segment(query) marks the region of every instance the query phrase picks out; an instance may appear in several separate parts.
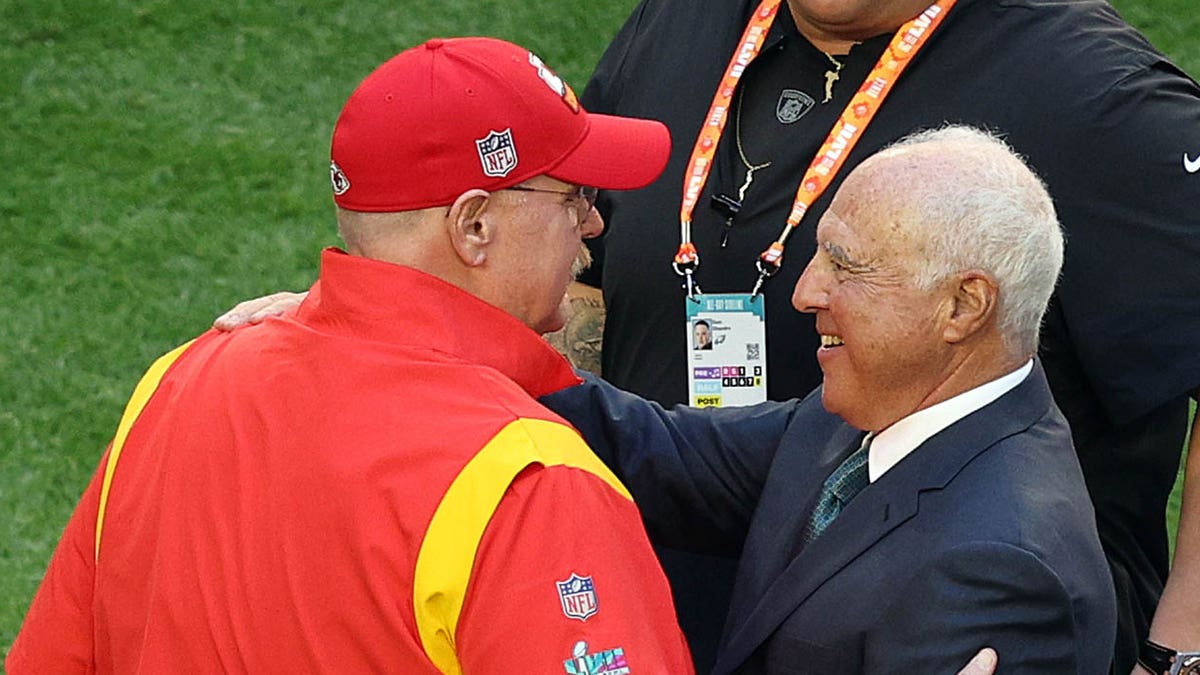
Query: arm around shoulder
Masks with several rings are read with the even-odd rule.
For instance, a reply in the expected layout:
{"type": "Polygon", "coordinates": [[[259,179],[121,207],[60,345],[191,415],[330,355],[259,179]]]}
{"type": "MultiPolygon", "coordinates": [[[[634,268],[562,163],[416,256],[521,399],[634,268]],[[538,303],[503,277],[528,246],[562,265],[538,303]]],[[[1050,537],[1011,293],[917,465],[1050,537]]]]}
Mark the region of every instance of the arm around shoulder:
{"type": "Polygon", "coordinates": [[[794,401],[724,409],[679,406],[668,410],[658,404],[620,390],[593,376],[585,376],[583,384],[542,397],[540,402],[572,423],[599,457],[612,469],[633,494],[655,543],[716,554],[738,551],[777,449],[800,404],[794,401]]]}

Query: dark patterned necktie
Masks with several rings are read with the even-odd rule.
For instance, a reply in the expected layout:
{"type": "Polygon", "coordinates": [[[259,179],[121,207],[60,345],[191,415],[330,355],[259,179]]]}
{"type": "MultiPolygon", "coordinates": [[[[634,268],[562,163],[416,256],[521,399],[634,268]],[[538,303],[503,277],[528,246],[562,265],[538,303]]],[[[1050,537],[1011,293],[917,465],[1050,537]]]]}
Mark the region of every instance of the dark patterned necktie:
{"type": "Polygon", "coordinates": [[[869,484],[868,461],[870,442],[874,435],[868,434],[864,438],[859,448],[845,459],[829,476],[824,483],[822,491],[810,515],[804,531],[803,544],[807,544],[815,539],[832,523],[853,497],[869,484]]]}

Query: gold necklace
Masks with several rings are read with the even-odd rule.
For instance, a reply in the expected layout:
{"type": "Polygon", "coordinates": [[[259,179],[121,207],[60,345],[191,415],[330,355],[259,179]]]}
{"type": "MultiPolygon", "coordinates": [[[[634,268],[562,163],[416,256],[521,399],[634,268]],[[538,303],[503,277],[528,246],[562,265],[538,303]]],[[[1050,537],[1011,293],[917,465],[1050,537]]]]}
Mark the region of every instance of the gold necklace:
{"type": "Polygon", "coordinates": [[[755,172],[768,167],[773,163],[769,161],[759,164],[753,164],[746,155],[743,144],[741,132],[742,104],[745,89],[739,88],[737,98],[735,125],[735,143],[739,158],[746,170],[745,179],[737,192],[738,196],[736,200],[724,195],[714,195],[712,199],[717,210],[726,216],[725,225],[720,244],[723,249],[727,244],[733,221],[740,209],[745,198],[745,194],[752,183],[755,172]]]}
{"type": "Polygon", "coordinates": [[[832,98],[832,92],[834,84],[838,81],[844,63],[839,61],[833,55],[822,51],[834,67],[825,71],[825,96],[821,104],[829,102],[832,98]]]}
{"type": "Polygon", "coordinates": [[[752,164],[745,154],[743,146],[741,133],[742,103],[744,96],[744,88],[739,88],[735,124],[735,137],[736,145],[740,159],[746,169],[746,176],[742,185],[738,190],[738,202],[744,201],[745,194],[753,180],[754,172],[768,167],[773,163],[770,161],[756,165],[752,164]]]}

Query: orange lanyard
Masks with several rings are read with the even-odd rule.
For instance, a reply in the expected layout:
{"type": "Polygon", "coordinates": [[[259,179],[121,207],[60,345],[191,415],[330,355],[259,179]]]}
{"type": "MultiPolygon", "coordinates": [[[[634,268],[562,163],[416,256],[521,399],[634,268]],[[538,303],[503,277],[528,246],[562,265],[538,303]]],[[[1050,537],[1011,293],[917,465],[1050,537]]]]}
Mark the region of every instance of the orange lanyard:
{"type": "MultiPolygon", "coordinates": [[[[759,275],[751,295],[757,296],[765,279],[777,273],[781,265],[786,239],[832,181],[906,67],[928,40],[957,0],[938,0],[921,14],[901,27],[838,119],[801,180],[790,212],[781,234],[759,257],[756,263],[759,275]]],[[[728,118],[730,104],[738,82],[748,65],[758,56],[782,0],[762,0],[746,28],[711,103],[705,122],[697,138],[685,173],[680,213],[681,243],[673,263],[676,272],[685,277],[689,298],[700,292],[693,279],[694,270],[699,266],[699,255],[691,237],[692,216],[711,169],[717,146],[728,118]]]]}

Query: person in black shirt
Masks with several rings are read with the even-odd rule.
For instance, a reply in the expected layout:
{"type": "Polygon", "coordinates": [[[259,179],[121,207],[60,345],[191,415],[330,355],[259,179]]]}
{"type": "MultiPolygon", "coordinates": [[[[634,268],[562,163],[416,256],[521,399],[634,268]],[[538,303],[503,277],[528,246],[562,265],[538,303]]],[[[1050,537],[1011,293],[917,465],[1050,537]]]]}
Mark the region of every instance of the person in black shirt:
{"type": "MultiPolygon", "coordinates": [[[[1174,569],[1164,594],[1169,565],[1164,512],[1188,429],[1188,397],[1200,384],[1200,191],[1200,88],[1100,0],[958,0],[903,74],[838,173],[791,235],[779,273],[764,282],[768,399],[781,400],[805,395],[820,382],[812,318],[790,308],[791,291],[813,249],[815,224],[844,175],[864,158],[911,131],[957,122],[991,129],[1023,154],[1048,185],[1067,233],[1065,271],[1045,321],[1040,353],[1056,400],[1070,422],[1118,594],[1120,618],[1114,671],[1128,674],[1147,634],[1172,649],[1200,649],[1200,449],[1192,451],[1174,569]]],[[[671,263],[680,245],[679,209],[689,157],[722,77],[759,0],[642,0],[607,50],[581,100],[589,110],[662,119],[672,130],[674,145],[668,168],[656,183],[639,191],[602,193],[598,205],[610,228],[591,248],[597,262],[582,280],[603,289],[606,309],[601,372],[611,383],[667,405],[687,401],[688,328],[682,284],[671,263]]],[[[749,293],[759,275],[754,262],[783,226],[804,172],[900,25],[926,10],[927,0],[829,2],[789,0],[780,7],[758,56],[749,63],[732,96],[723,133],[694,212],[691,237],[701,260],[693,279],[707,293],[749,293]]],[[[729,595],[734,562],[660,550],[700,671],[712,663],[729,595]]]]}

